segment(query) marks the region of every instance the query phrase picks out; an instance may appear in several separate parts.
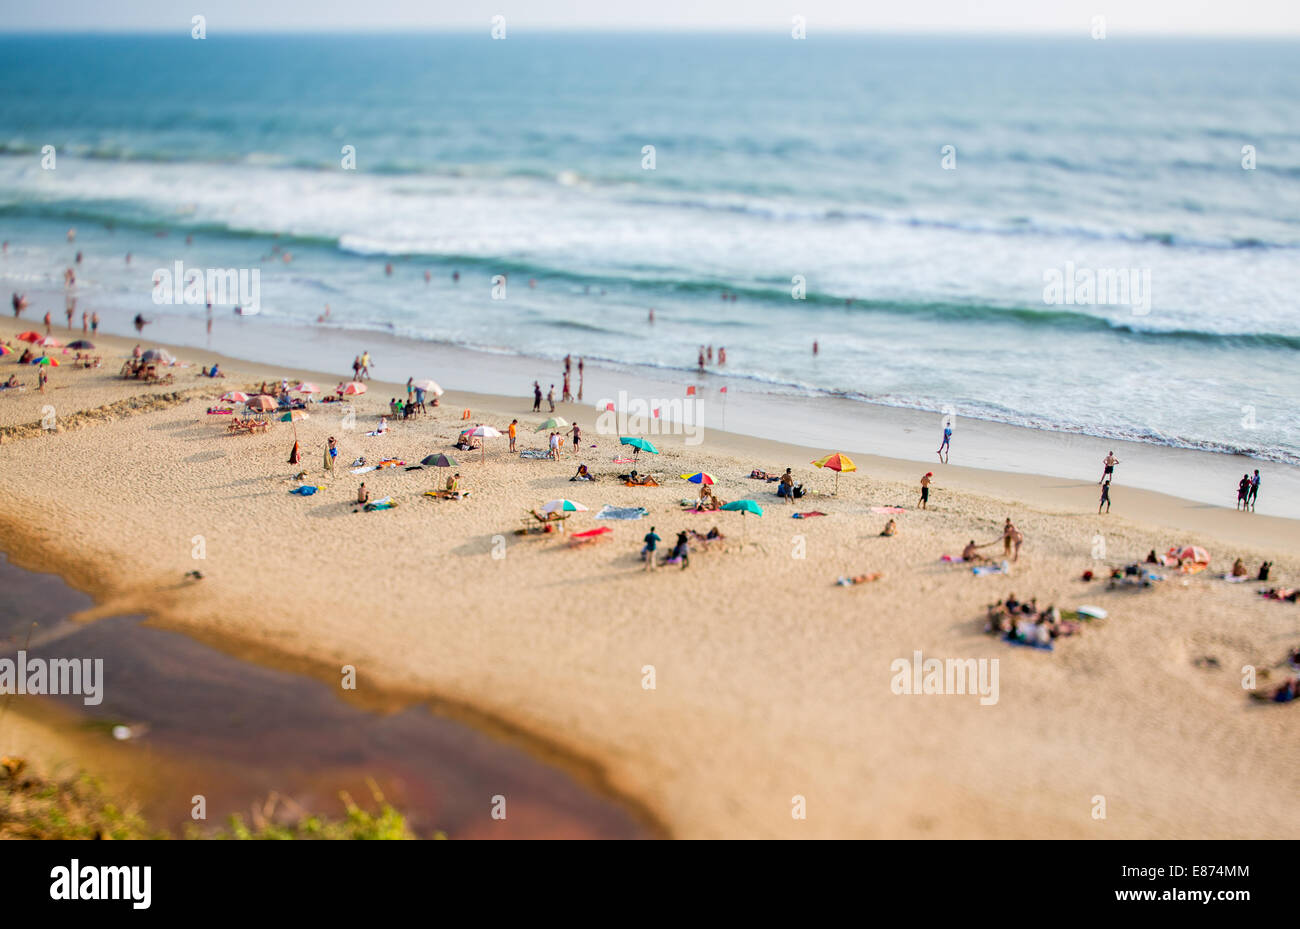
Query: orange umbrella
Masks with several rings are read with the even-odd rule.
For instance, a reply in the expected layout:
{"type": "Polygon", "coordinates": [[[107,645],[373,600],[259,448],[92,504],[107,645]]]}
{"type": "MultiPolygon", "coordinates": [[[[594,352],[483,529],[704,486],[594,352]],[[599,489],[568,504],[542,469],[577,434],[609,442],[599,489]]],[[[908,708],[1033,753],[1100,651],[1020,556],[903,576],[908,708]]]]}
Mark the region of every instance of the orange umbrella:
{"type": "Polygon", "coordinates": [[[278,408],[278,402],[273,398],[268,395],[263,394],[250,398],[246,403],[247,408],[256,412],[263,413],[272,411],[278,408]]]}
{"type": "Polygon", "coordinates": [[[30,342],[39,342],[43,337],[40,333],[33,331],[22,332],[16,337],[20,340],[30,342]]]}
{"type": "Polygon", "coordinates": [[[367,388],[365,384],[357,381],[348,382],[344,387],[343,395],[357,395],[364,394],[367,388]]]}

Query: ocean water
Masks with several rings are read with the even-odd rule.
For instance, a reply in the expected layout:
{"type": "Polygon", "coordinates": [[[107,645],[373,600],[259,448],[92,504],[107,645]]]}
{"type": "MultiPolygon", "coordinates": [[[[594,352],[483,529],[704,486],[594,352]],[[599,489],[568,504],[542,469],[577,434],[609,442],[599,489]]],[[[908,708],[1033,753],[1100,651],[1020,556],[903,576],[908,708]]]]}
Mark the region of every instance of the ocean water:
{"type": "Polygon", "coordinates": [[[1296,417],[1300,339],[1300,42],[835,37],[527,34],[496,42],[484,35],[159,37],[0,37],[0,235],[11,244],[0,265],[3,287],[37,291],[55,286],[79,249],[78,306],[203,318],[204,306],[154,306],[150,298],[155,268],[260,268],[262,326],[311,326],[329,303],[331,325],[553,360],[571,352],[601,366],[653,368],[692,384],[700,345],[725,346],[728,362],[706,378],[735,390],[843,397],[1039,428],[1199,448],[1300,465],[1296,417]],[[1149,301],[1048,303],[1044,275],[1131,268],[1149,301]],[[56,146],[56,169],[41,168],[42,146],[56,146]],[[355,171],[342,168],[343,146],[355,148],[355,171]],[[505,299],[494,299],[493,276],[506,275],[505,299]],[[1243,169],[1243,146],[1254,146],[1255,168],[1243,169]],[[955,147],[955,168],[944,169],[944,146],[955,147]]]}

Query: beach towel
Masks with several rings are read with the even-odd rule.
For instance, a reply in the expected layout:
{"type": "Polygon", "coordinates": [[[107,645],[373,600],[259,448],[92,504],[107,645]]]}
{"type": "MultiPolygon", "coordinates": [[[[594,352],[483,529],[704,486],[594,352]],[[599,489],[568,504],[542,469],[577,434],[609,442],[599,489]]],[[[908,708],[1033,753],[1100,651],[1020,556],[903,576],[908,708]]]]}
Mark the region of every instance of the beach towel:
{"type": "Polygon", "coordinates": [[[289,493],[304,496],[309,496],[314,495],[321,487],[309,485],[303,485],[290,490],[289,493]]]}
{"type": "Polygon", "coordinates": [[[1082,605],[1076,609],[1075,614],[1080,617],[1091,619],[1104,619],[1108,616],[1108,612],[1104,609],[1099,607],[1087,605],[1082,605]]]}
{"type": "Polygon", "coordinates": [[[906,511],[903,507],[895,505],[896,506],[874,506],[870,508],[872,513],[883,514],[899,514],[906,511]]]}
{"type": "Polygon", "coordinates": [[[941,556],[940,560],[944,563],[959,564],[964,563],[964,559],[960,556],[953,556],[946,554],[941,556]]]}
{"type": "Polygon", "coordinates": [[[396,459],[383,459],[376,467],[377,469],[388,468],[395,468],[406,465],[404,461],[396,459]]]}
{"type": "Polygon", "coordinates": [[[829,515],[819,511],[809,511],[807,512],[797,512],[792,514],[792,518],[799,519],[829,515]]]}
{"type": "Polygon", "coordinates": [[[1054,646],[1050,643],[1039,643],[1022,641],[1013,637],[1009,634],[1003,635],[1003,640],[1013,645],[1049,651],[1054,651],[1054,646]]]}
{"type": "Polygon", "coordinates": [[[1248,575],[1236,576],[1229,574],[1223,574],[1222,579],[1229,583],[1241,583],[1252,579],[1247,576],[1248,575]]]}
{"type": "Polygon", "coordinates": [[[545,449],[530,448],[521,450],[518,456],[522,459],[530,459],[541,460],[550,458],[549,451],[545,449]]]}
{"type": "Polygon", "coordinates": [[[977,576],[982,576],[1002,574],[1010,574],[1009,568],[1005,563],[1000,564],[986,565],[979,565],[971,568],[972,573],[977,576]]]}
{"type": "Polygon", "coordinates": [[[365,504],[364,508],[366,511],[383,510],[394,508],[396,504],[390,496],[365,504]]]}
{"type": "Polygon", "coordinates": [[[364,466],[350,469],[350,473],[355,474],[360,474],[367,473],[378,470],[378,466],[375,466],[364,466]]]}
{"type": "Polygon", "coordinates": [[[618,464],[629,464],[634,462],[633,458],[615,456],[612,460],[613,463],[618,464]]]}
{"type": "Polygon", "coordinates": [[[638,520],[649,514],[645,507],[617,507],[610,505],[604,505],[600,511],[592,518],[597,519],[630,520],[638,520]]]}
{"type": "Polygon", "coordinates": [[[378,436],[385,435],[388,430],[376,430],[365,433],[366,436],[370,437],[374,437],[378,436]]]}

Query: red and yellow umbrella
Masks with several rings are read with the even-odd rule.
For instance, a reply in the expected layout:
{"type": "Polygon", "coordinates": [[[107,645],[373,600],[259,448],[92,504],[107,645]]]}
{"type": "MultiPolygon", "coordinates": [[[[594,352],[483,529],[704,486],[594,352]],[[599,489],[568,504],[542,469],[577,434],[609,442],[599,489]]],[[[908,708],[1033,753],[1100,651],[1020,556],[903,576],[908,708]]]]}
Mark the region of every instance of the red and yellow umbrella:
{"type": "Polygon", "coordinates": [[[857,470],[857,466],[848,456],[841,453],[832,453],[810,463],[819,468],[828,468],[836,472],[835,494],[838,494],[838,480],[840,472],[851,472],[857,470]]]}
{"type": "Polygon", "coordinates": [[[40,333],[33,331],[28,331],[20,334],[16,337],[20,340],[28,342],[39,342],[43,337],[40,333]]]}

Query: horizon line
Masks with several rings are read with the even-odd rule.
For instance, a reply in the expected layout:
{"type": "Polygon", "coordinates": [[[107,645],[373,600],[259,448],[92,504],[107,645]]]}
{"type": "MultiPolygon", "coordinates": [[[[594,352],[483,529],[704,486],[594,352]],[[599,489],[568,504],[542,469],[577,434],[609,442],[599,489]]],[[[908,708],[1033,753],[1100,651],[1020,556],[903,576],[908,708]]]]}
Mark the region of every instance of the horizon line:
{"type": "MultiPolygon", "coordinates": [[[[992,30],[943,27],[881,28],[810,23],[809,37],[798,41],[842,37],[934,37],[979,39],[1000,38],[1076,38],[1082,41],[1106,41],[1130,39],[1205,39],[1238,40],[1244,39],[1284,41],[1300,39],[1300,28],[1292,32],[1273,30],[1262,32],[1238,31],[1128,31],[1108,34],[1104,39],[1094,40],[1084,26],[1078,29],[1036,28],[992,30]]],[[[532,25],[525,23],[510,25],[509,30],[527,35],[638,35],[757,36],[788,37],[788,27],[772,28],[761,26],[713,26],[615,25],[584,26],[532,25]]],[[[283,26],[240,27],[219,30],[215,36],[291,36],[356,35],[375,36],[490,35],[490,23],[483,26],[337,26],[303,28],[299,25],[283,26]]],[[[41,36],[91,37],[96,36],[189,37],[190,24],[182,20],[175,28],[60,27],[0,28],[0,36],[41,36]]]]}

